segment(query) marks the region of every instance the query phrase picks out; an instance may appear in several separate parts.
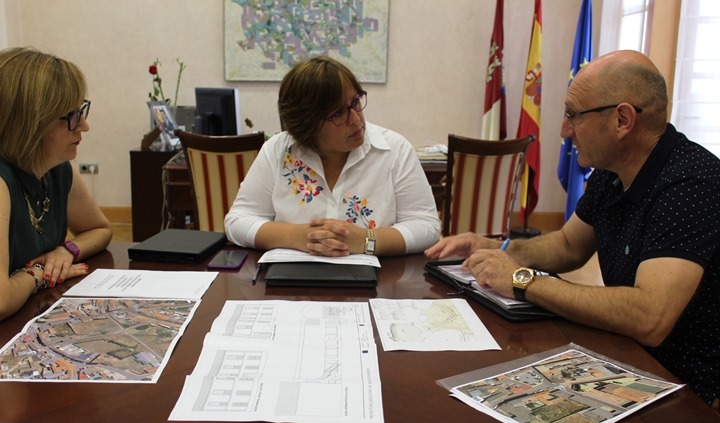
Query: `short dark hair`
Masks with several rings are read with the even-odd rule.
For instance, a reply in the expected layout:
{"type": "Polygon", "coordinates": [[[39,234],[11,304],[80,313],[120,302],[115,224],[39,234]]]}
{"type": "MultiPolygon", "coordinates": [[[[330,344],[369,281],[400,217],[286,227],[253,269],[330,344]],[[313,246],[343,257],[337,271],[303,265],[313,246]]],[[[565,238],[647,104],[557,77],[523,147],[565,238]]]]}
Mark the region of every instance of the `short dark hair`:
{"type": "Polygon", "coordinates": [[[350,85],[358,92],[363,91],[360,83],[351,71],[343,64],[331,58],[324,56],[318,56],[297,64],[286,74],[281,83],[278,102],[278,110],[283,127],[302,146],[317,151],[316,135],[325,122],[327,117],[344,105],[345,99],[345,89],[350,85]]]}

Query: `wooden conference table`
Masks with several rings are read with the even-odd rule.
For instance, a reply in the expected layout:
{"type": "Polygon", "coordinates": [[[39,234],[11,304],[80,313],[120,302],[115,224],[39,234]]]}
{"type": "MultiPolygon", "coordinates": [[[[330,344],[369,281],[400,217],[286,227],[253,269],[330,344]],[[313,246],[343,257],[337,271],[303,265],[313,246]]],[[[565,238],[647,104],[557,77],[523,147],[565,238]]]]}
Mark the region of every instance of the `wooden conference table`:
{"type": "MultiPolygon", "coordinates": [[[[324,301],[366,301],[370,298],[442,299],[448,297],[449,287],[422,270],[425,258],[421,255],[381,259],[380,281],[376,290],[358,289],[317,289],[267,288],[262,281],[253,287],[251,281],[261,252],[250,250],[250,255],[239,272],[221,272],[206,293],[198,309],[175,348],[167,366],[156,384],[16,382],[0,382],[0,422],[165,422],[179,397],[186,375],[191,374],[199,356],[205,336],[226,300],[252,300],[275,299],[324,301]]],[[[573,342],[603,355],[676,382],[675,378],[642,348],[629,338],[582,326],[560,319],[521,323],[509,322],[477,303],[468,301],[501,347],[500,351],[443,352],[383,351],[379,335],[375,332],[382,386],[383,409],[386,422],[450,422],[495,420],[448,396],[447,391],[436,384],[436,380],[548,350],[573,342]]],[[[720,421],[720,416],[685,387],[675,393],[631,415],[626,422],[695,422],[720,421]]],[[[55,289],[43,291],[32,297],[20,311],[0,324],[0,345],[4,345],[18,333],[30,319],[43,311],[76,281],[71,280],[55,289]]],[[[166,270],[204,270],[204,264],[192,266],[128,261],[126,249],[133,243],[112,243],[108,250],[88,260],[91,270],[99,268],[166,270]]]]}

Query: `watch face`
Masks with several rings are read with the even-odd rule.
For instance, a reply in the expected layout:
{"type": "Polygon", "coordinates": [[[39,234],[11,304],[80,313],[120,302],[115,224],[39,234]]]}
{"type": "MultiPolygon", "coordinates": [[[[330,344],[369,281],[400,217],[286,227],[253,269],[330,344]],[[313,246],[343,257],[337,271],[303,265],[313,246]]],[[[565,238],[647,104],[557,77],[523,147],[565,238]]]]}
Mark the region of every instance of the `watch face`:
{"type": "Polygon", "coordinates": [[[534,276],[532,272],[527,269],[519,269],[514,275],[514,279],[517,283],[521,284],[525,284],[532,280],[534,276]]]}
{"type": "Polygon", "coordinates": [[[368,240],[367,243],[367,251],[371,253],[375,251],[375,240],[368,240]]]}

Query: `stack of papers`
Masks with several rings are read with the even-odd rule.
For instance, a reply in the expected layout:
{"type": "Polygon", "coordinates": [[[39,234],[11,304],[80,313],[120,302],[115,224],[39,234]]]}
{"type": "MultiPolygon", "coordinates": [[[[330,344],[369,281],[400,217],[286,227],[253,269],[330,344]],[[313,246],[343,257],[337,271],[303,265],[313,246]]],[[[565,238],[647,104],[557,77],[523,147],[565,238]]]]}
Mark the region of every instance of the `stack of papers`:
{"type": "Polygon", "coordinates": [[[528,308],[536,307],[531,303],[517,300],[505,297],[499,294],[495,291],[489,288],[485,288],[480,286],[473,275],[469,272],[461,268],[461,265],[450,265],[438,266],[438,269],[450,277],[463,286],[470,287],[479,294],[491,301],[506,309],[510,310],[528,308]]]}
{"type": "Polygon", "coordinates": [[[420,160],[424,162],[432,161],[445,162],[447,161],[447,146],[443,144],[436,144],[436,145],[416,147],[416,151],[420,160]]]}

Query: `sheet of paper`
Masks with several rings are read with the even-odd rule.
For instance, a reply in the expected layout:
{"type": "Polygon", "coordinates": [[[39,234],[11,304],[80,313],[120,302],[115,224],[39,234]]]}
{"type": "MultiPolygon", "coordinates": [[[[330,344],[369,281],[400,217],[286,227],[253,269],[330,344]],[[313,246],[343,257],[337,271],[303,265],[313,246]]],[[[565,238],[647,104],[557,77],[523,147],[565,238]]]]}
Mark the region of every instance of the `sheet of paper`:
{"type": "Polygon", "coordinates": [[[191,375],[187,377],[180,397],[170,416],[170,420],[301,422],[383,422],[381,389],[376,347],[367,303],[288,301],[227,301],[207,336],[198,362],[191,375]]]}
{"type": "Polygon", "coordinates": [[[478,410],[504,422],[569,421],[600,421],[611,423],[626,417],[631,413],[679,389],[683,386],[641,375],[578,350],[571,349],[564,352],[501,374],[459,385],[451,389],[451,395],[478,410]]]}
{"type": "Polygon", "coordinates": [[[258,262],[259,263],[290,262],[319,262],[341,264],[366,265],[381,268],[380,263],[377,256],[365,254],[353,254],[342,257],[331,257],[315,256],[308,253],[292,249],[273,249],[264,253],[258,262]]]}
{"type": "Polygon", "coordinates": [[[491,298],[500,303],[508,307],[519,306],[531,306],[531,304],[502,296],[492,289],[481,287],[477,282],[474,276],[466,270],[462,269],[461,265],[449,265],[439,266],[439,268],[454,277],[468,284],[477,291],[482,293],[486,296],[491,298]]]}
{"type": "Polygon", "coordinates": [[[147,383],[156,383],[166,365],[176,344],[198,306],[200,300],[107,298],[72,298],[62,297],[47,311],[26,324],[23,331],[6,344],[0,352],[0,381],[85,382],[147,383]]]}
{"type": "Polygon", "coordinates": [[[500,347],[465,299],[456,298],[441,300],[420,300],[370,299],[374,319],[385,351],[403,350],[422,351],[499,350],[500,347]]]}
{"type": "Polygon", "coordinates": [[[97,269],[78,283],[65,292],[64,296],[85,297],[114,297],[137,298],[161,298],[200,299],[217,276],[218,272],[176,271],[157,271],[114,269],[97,269]]]}

